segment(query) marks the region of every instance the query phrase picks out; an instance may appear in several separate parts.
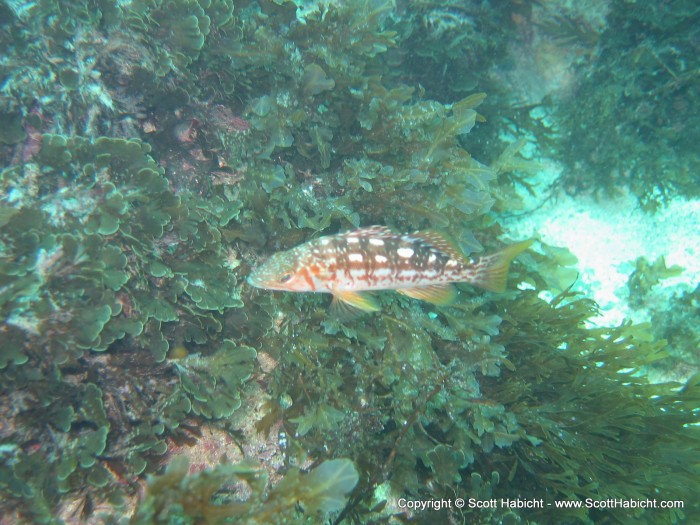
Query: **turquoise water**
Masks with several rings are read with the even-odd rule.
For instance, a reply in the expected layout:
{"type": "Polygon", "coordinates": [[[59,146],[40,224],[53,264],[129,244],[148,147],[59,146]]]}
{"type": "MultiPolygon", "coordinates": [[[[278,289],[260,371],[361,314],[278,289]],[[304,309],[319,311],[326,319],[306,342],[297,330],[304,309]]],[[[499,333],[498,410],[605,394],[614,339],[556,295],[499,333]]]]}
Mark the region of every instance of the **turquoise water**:
{"type": "Polygon", "coordinates": [[[632,3],[621,0],[582,2],[317,2],[204,0],[60,2],[0,2],[0,524],[358,523],[693,523],[698,520],[698,316],[698,87],[700,10],[694,2],[632,3]],[[271,282],[249,277],[274,255],[309,243],[289,256],[271,282]],[[450,268],[463,268],[459,278],[441,280],[450,268]]]}

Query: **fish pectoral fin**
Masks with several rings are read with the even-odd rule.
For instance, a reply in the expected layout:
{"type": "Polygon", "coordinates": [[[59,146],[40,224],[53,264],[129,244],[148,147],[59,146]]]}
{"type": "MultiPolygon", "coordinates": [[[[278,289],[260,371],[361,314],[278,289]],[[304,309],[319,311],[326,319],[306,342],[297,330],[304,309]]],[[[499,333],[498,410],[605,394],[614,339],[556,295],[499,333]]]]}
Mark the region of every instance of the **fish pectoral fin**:
{"type": "Polygon", "coordinates": [[[362,312],[372,312],[379,311],[380,308],[373,296],[367,292],[363,293],[350,291],[333,291],[333,301],[331,307],[339,316],[345,319],[349,319],[362,312]]]}
{"type": "Polygon", "coordinates": [[[457,296],[455,288],[450,284],[439,284],[435,285],[429,285],[410,288],[397,289],[398,292],[410,297],[426,301],[437,305],[444,306],[451,304],[454,302],[457,296]]]}

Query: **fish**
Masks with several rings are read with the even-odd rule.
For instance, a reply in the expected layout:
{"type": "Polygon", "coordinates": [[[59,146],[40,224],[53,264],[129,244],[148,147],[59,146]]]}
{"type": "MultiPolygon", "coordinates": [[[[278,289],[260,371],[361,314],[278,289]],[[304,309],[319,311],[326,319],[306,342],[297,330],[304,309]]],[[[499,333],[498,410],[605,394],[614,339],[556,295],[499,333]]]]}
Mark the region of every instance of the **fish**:
{"type": "Polygon", "coordinates": [[[444,306],[454,303],[457,295],[453,283],[468,283],[493,292],[504,292],[510,262],[531,245],[532,239],[510,245],[494,253],[478,257],[467,257],[447,238],[439,232],[429,230],[405,234],[396,233],[386,226],[375,225],[333,235],[316,238],[292,249],[274,254],[265,262],[250,273],[247,278],[248,284],[261,289],[295,292],[320,292],[333,294],[332,307],[363,312],[375,312],[381,310],[372,291],[393,290],[409,297],[444,306]]]}

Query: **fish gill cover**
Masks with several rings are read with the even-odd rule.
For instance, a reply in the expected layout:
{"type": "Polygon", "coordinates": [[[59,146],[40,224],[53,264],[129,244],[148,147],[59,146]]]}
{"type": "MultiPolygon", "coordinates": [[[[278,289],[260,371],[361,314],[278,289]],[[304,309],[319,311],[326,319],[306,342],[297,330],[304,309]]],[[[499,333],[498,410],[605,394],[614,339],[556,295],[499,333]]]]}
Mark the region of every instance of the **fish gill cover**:
{"type": "MultiPolygon", "coordinates": [[[[293,523],[508,522],[623,522],[670,523],[697,518],[699,376],[684,383],[649,384],[644,372],[674,348],[639,326],[595,327],[595,302],[567,290],[571,275],[564,253],[546,245],[515,260],[506,293],[492,295],[464,285],[452,306],[433,306],[391,294],[378,294],[383,313],[347,321],[327,315],[327,303],[318,296],[260,292],[244,283],[250,269],[277,251],[292,248],[318,235],[382,223],[402,232],[428,229],[449,232],[466,255],[502,247],[499,216],[519,206],[516,187],[528,187],[526,175],[538,165],[519,156],[523,143],[502,144],[498,128],[518,129],[522,121],[504,119],[511,102],[489,70],[529,22],[522,3],[414,2],[398,5],[384,0],[330,3],[212,0],[56,1],[0,2],[0,318],[0,512],[2,523],[293,523]],[[685,500],[685,509],[449,507],[418,510],[401,507],[400,500],[560,500],[685,500]],[[547,302],[540,293],[554,290],[557,297],[547,302]]],[[[672,321],[687,326],[694,312],[688,307],[672,321]]],[[[679,309],[698,301],[689,295],[678,301],[679,309]]]]}

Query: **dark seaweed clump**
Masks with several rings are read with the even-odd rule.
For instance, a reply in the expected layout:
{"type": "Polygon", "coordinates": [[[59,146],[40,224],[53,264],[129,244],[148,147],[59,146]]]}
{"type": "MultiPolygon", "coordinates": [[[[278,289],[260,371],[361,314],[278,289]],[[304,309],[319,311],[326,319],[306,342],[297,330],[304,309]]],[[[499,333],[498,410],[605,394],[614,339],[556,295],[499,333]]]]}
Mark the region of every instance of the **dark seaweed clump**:
{"type": "Polygon", "coordinates": [[[593,57],[578,69],[575,91],[554,104],[559,126],[558,153],[567,168],[560,182],[571,192],[587,191],[612,195],[627,191],[636,196],[642,208],[652,212],[676,196],[695,197],[699,196],[697,143],[700,139],[700,117],[694,109],[700,102],[700,85],[696,80],[700,64],[700,8],[693,0],[677,0],[670,2],[639,3],[622,1],[612,2],[606,31],[600,33],[593,57]]]}

